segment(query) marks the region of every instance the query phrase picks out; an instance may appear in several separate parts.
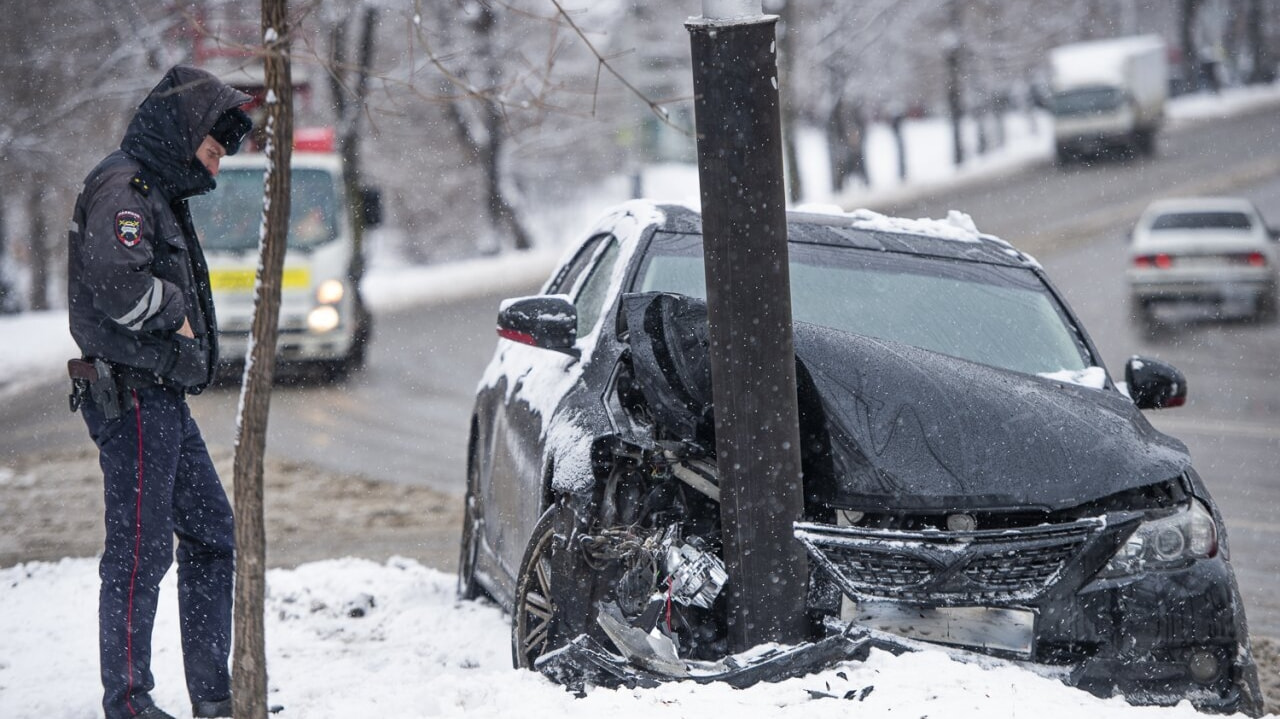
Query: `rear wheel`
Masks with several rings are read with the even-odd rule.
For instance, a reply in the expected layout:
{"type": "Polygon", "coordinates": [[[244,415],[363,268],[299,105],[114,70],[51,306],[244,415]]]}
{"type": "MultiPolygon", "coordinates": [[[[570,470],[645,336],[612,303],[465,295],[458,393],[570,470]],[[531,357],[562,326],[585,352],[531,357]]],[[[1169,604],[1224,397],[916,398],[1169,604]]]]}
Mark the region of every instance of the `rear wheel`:
{"type": "Polygon", "coordinates": [[[1276,320],[1278,311],[1276,290],[1273,288],[1262,293],[1258,298],[1255,313],[1256,320],[1260,322],[1270,322],[1276,320]]]}
{"type": "Polygon", "coordinates": [[[461,535],[457,590],[458,595],[461,599],[472,600],[488,594],[479,584],[476,577],[476,566],[479,549],[481,515],[477,492],[478,480],[474,455],[468,463],[468,481],[464,504],[463,525],[461,535]]]}
{"type": "Polygon", "coordinates": [[[1153,336],[1159,333],[1161,325],[1154,303],[1148,300],[1143,300],[1136,298],[1131,298],[1130,306],[1131,310],[1131,318],[1135,325],[1144,331],[1147,336],[1153,336]]]}

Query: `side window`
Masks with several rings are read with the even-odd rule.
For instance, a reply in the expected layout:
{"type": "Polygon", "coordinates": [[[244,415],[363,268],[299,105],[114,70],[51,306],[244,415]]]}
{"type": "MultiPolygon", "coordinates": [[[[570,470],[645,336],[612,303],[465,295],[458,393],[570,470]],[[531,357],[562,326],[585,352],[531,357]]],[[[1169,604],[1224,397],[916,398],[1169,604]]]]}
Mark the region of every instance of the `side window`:
{"type": "Polygon", "coordinates": [[[548,286],[545,294],[570,294],[577,284],[579,279],[590,265],[597,255],[602,242],[610,238],[608,234],[595,236],[588,240],[573,259],[548,286]]]}
{"type": "Polygon", "coordinates": [[[594,328],[607,299],[614,267],[619,254],[618,242],[610,236],[598,254],[599,258],[582,284],[574,301],[578,316],[577,336],[582,337],[590,333],[594,328]]]}

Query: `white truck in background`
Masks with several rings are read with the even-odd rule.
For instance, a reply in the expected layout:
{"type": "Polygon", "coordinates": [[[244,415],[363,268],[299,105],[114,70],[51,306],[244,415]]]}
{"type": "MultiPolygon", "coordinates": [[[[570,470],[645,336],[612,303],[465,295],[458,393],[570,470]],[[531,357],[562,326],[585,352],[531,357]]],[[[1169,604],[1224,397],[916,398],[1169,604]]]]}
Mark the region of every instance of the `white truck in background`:
{"type": "MultiPolygon", "coordinates": [[[[332,128],[297,129],[291,165],[291,214],[282,279],[277,361],[287,365],[304,365],[319,368],[328,379],[339,379],[364,365],[373,320],[362,299],[359,285],[363,264],[357,233],[380,222],[380,205],[375,191],[358,198],[364,211],[358,214],[345,189],[342,158],[335,151],[335,137],[332,128]]],[[[266,156],[247,146],[238,154],[222,159],[215,192],[195,198],[189,203],[208,265],[217,318],[223,375],[244,363],[254,314],[254,291],[259,252],[266,156]]]]}
{"type": "Polygon", "coordinates": [[[1057,159],[1060,165],[1080,156],[1113,152],[1154,154],[1157,133],[1163,124],[1168,93],[1168,57],[1164,41],[1154,34],[1075,43],[1056,47],[1050,51],[1050,96],[1048,105],[1053,115],[1057,159]]]}

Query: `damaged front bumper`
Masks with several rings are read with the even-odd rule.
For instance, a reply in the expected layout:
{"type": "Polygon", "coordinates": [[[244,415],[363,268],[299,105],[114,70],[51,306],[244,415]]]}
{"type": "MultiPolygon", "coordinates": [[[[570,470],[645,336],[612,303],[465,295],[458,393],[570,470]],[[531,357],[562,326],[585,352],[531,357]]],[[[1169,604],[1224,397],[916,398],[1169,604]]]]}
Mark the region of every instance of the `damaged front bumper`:
{"type": "Polygon", "coordinates": [[[539,658],[535,665],[536,669],[574,691],[582,691],[588,686],[640,688],[651,688],[666,682],[687,680],[697,683],[725,683],[736,688],[745,688],[761,682],[776,682],[817,672],[842,662],[865,660],[873,647],[897,653],[910,650],[908,644],[893,637],[850,625],[846,630],[818,641],[785,646],[767,645],[729,656],[717,662],[681,661],[674,664],[654,661],[649,649],[640,642],[623,645],[624,656],[609,651],[588,635],[581,635],[562,647],[539,658]]]}
{"type": "Polygon", "coordinates": [[[942,644],[955,659],[1004,659],[1043,666],[1066,683],[1102,697],[1121,695],[1136,704],[1171,705],[1187,699],[1202,711],[1261,713],[1255,669],[1244,635],[1242,611],[1229,565],[1220,557],[1197,561],[1179,569],[1105,580],[1091,579],[1133,524],[1092,519],[1016,532],[918,533],[860,529],[813,523],[797,523],[796,536],[808,549],[814,565],[808,611],[825,617],[826,638],[791,646],[765,646],[710,662],[683,658],[665,634],[632,625],[613,603],[598,605],[595,620],[603,635],[599,640],[585,633],[537,659],[536,669],[577,692],[589,686],[651,687],[668,681],[721,682],[740,687],[805,675],[845,662],[864,660],[872,647],[898,653],[942,644]],[[894,597],[884,597],[884,586],[895,586],[894,597]]]}
{"type": "Polygon", "coordinates": [[[1004,531],[944,532],[901,532],[804,523],[795,532],[819,570],[811,577],[810,608],[845,618],[869,629],[996,656],[1064,668],[1064,681],[1099,696],[1122,695],[1132,703],[1169,705],[1188,699],[1200,710],[1257,714],[1261,711],[1254,661],[1249,653],[1241,603],[1232,571],[1222,555],[1188,561],[1177,567],[1097,580],[1098,571],[1132,533],[1136,520],[1126,515],[1004,531]]]}

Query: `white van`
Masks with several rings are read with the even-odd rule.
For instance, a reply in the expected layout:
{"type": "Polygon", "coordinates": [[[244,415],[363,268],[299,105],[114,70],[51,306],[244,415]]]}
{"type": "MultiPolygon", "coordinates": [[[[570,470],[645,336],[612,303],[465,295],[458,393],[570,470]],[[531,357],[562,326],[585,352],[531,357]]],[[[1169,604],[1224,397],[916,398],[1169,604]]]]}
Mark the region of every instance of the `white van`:
{"type": "MultiPolygon", "coordinates": [[[[345,191],[341,157],[333,151],[333,132],[325,129],[317,132],[300,131],[296,137],[292,163],[291,222],[283,271],[277,361],[286,365],[301,364],[320,367],[328,377],[337,379],[363,366],[373,321],[362,300],[359,286],[362,264],[356,239],[357,217],[345,191]]],[[[225,374],[244,364],[253,317],[255,281],[259,257],[266,157],[260,153],[245,152],[222,159],[216,190],[189,202],[208,265],[219,327],[222,369],[225,374]]],[[[365,203],[365,226],[376,224],[379,212],[375,203],[365,203]]]]}

